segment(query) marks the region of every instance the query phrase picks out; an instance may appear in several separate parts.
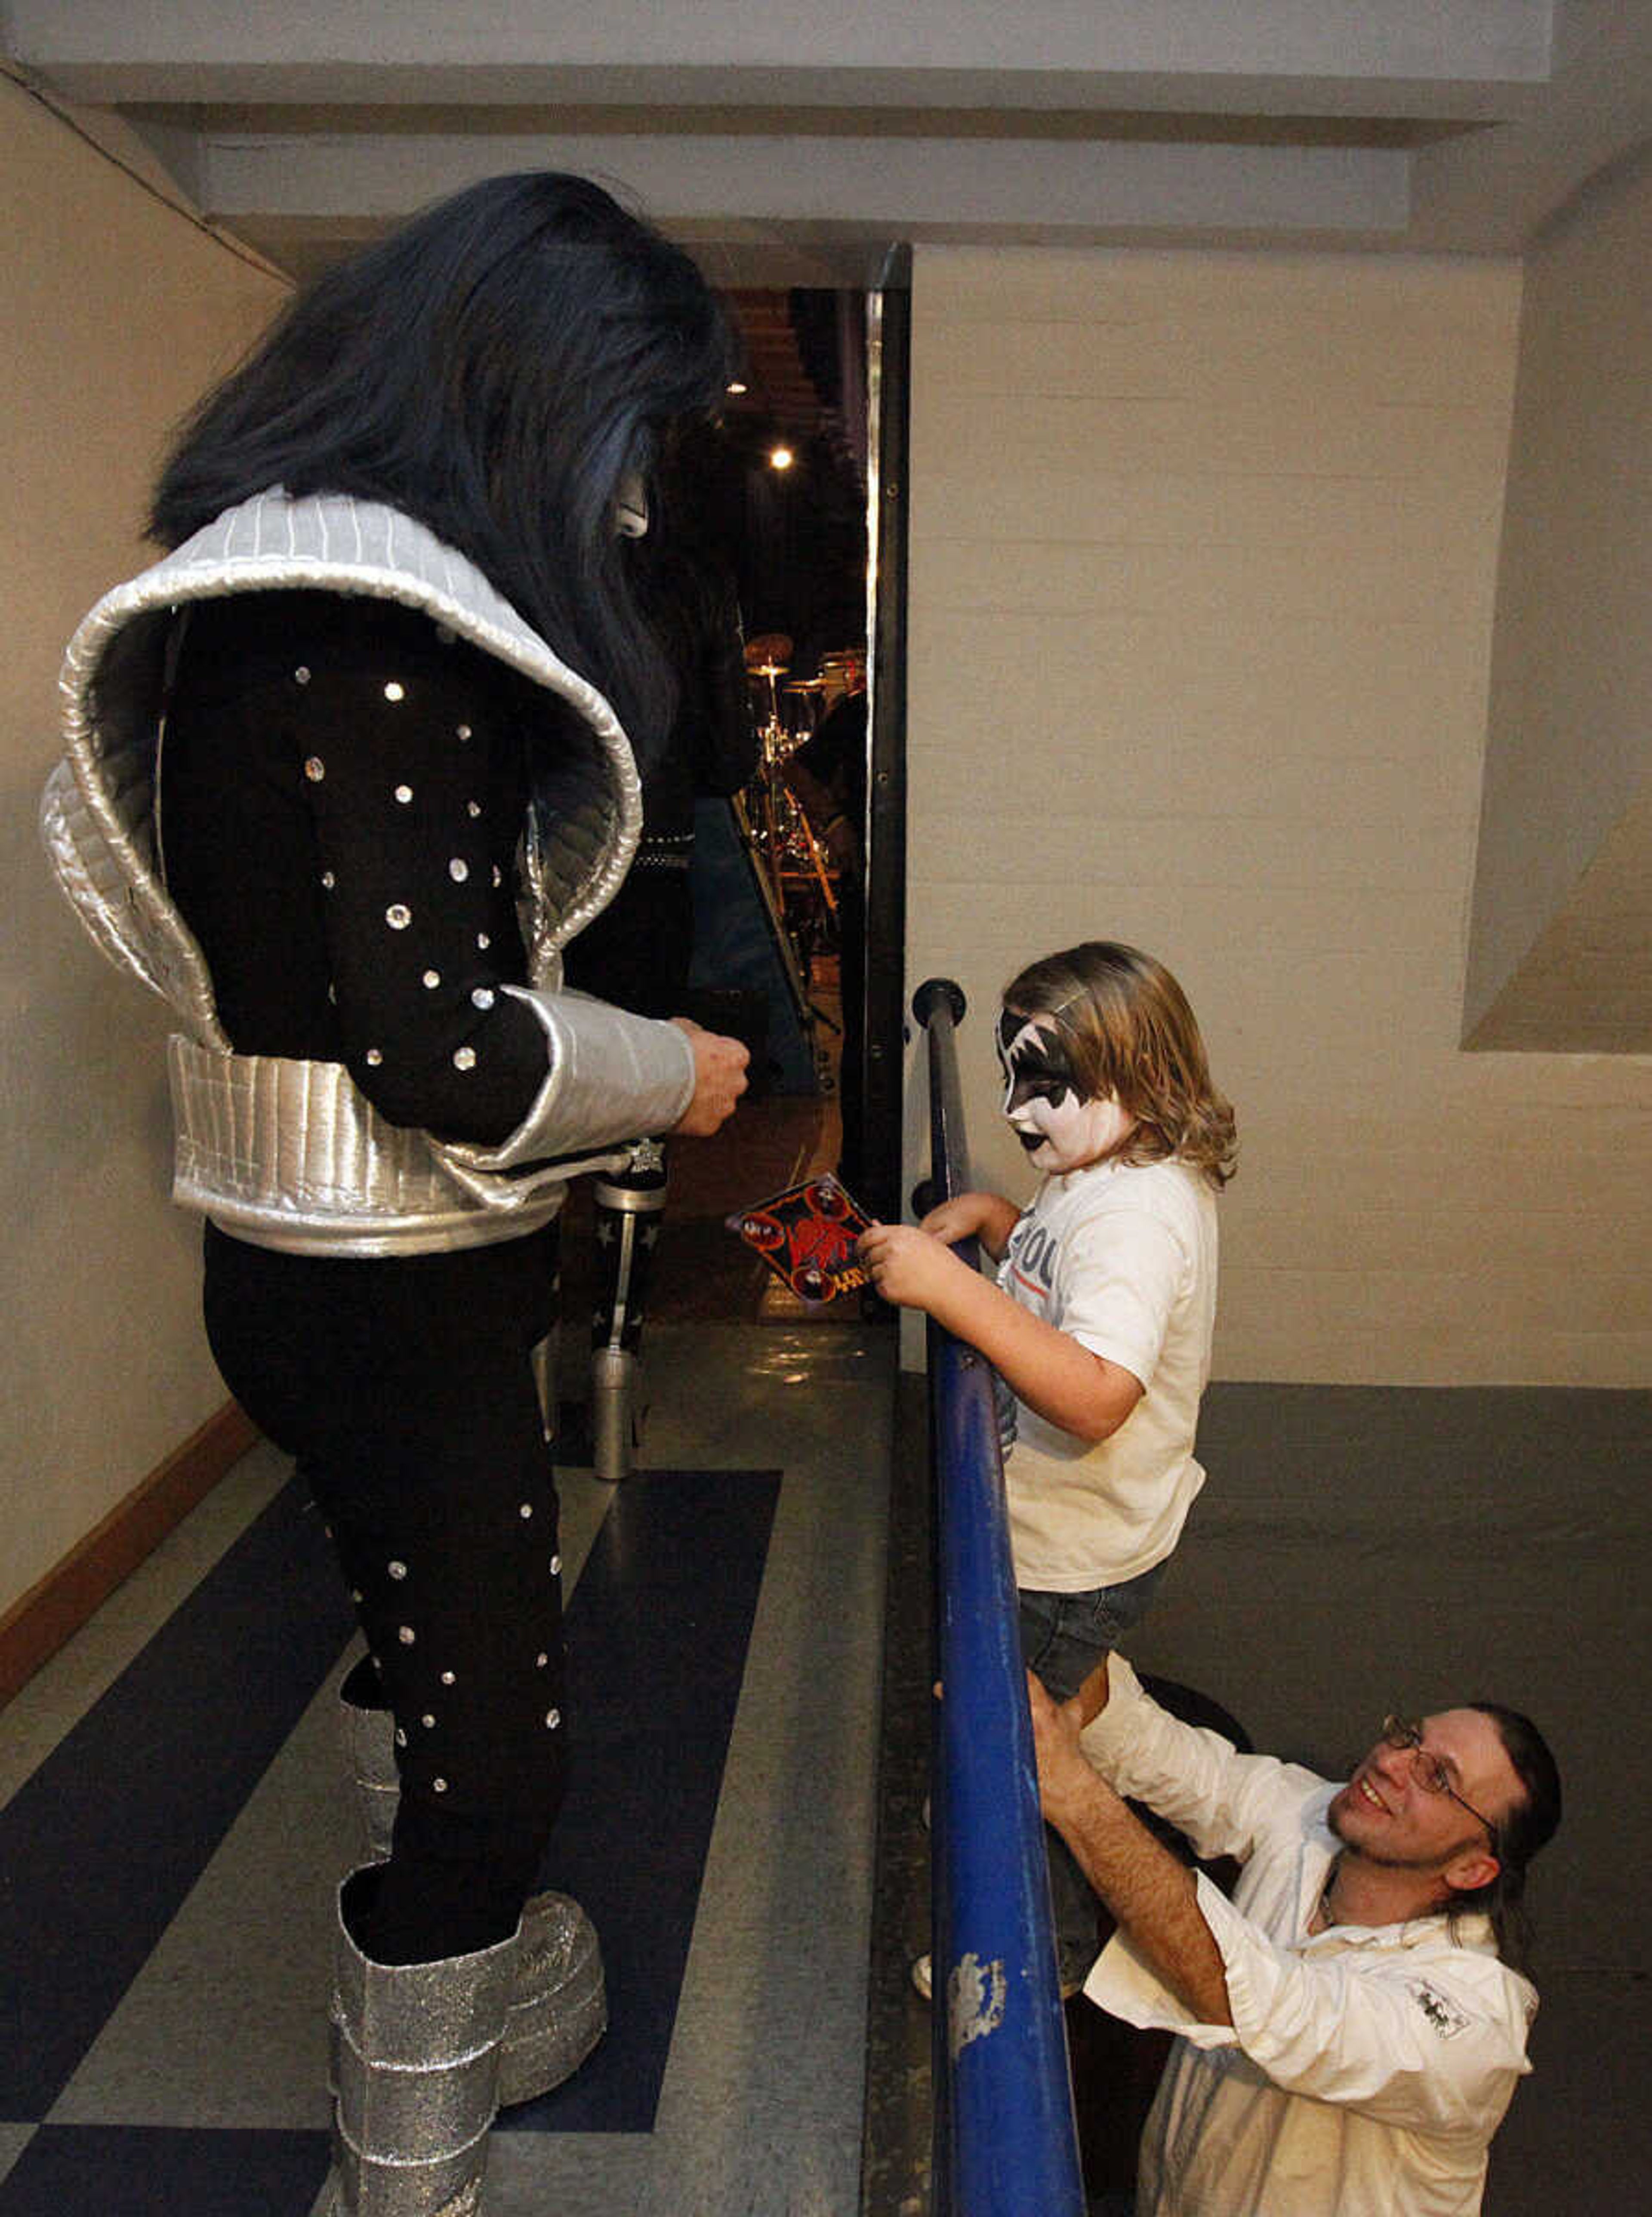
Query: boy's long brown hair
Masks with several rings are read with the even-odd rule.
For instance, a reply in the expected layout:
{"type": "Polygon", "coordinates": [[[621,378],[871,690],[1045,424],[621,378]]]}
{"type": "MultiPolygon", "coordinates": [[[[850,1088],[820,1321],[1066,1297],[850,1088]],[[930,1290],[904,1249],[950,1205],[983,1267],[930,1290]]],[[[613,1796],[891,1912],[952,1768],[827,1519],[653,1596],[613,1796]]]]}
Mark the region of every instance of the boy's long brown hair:
{"type": "Polygon", "coordinates": [[[1198,1170],[1219,1190],[1234,1173],[1236,1142],[1234,1111],[1211,1083],[1203,1042],[1194,1014],[1176,978],[1154,958],[1121,942],[1090,942],[1039,960],[1021,971],[1004,989],[1004,1004],[1016,1013],[1053,1019],[1064,1039],[1075,1076],[1087,1097],[1112,1096],[1135,1118],[1135,1127],[1116,1158],[1139,1164],[1176,1157],[1198,1170]]]}

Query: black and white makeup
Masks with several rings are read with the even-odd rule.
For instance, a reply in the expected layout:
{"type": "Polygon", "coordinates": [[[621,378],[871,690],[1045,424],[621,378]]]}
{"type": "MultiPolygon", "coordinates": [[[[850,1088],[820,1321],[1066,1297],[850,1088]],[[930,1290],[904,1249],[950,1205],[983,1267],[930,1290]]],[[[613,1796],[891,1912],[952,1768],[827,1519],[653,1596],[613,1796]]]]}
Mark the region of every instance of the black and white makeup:
{"type": "Polygon", "coordinates": [[[1135,1119],[1112,1095],[1083,1099],[1057,1025],[1050,1016],[1027,1014],[1005,1008],[1000,1011],[995,1042],[1005,1084],[1003,1109],[1034,1167],[1055,1175],[1085,1167],[1114,1151],[1135,1127],[1135,1119]]]}

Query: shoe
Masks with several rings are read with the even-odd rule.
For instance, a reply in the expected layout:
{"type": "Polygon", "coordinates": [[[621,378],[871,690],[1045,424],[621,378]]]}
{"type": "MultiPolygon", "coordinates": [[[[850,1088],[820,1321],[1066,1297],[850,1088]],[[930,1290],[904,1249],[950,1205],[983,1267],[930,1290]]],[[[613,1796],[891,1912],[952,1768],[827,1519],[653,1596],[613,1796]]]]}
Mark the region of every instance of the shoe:
{"type": "Polygon", "coordinates": [[[339,1889],[331,2024],[336,2084],[326,2217],[482,2217],[488,2135],[498,2106],[499,2047],[516,1969],[520,1931],[489,1948],[431,1963],[381,1965],[362,1953],[351,1928],[374,1869],[354,1873],[339,1889]]]}
{"type": "Polygon", "coordinates": [[[399,1794],[399,1780],[393,1741],[393,1719],[384,1703],[380,1681],[371,1657],[361,1657],[338,1686],[338,1732],[356,1823],[356,1862],[365,1864],[387,1861],[399,1794]]]}
{"type": "MultiPolygon", "coordinates": [[[[605,1981],[597,1934],[580,1905],[565,1894],[548,1891],[532,1897],[523,1908],[520,1945],[501,2047],[498,2106],[508,2109],[540,2097],[569,2078],[593,2050],[608,2027],[605,1981]]],[[[362,1860],[369,1865],[387,1860],[399,1793],[391,1711],[380,1705],[378,1680],[366,1658],[346,1675],[339,1689],[340,1735],[356,1810],[362,1860]]]]}
{"type": "Polygon", "coordinates": [[[597,1932],[580,1905],[566,1895],[547,1891],[530,1899],[523,1912],[518,1962],[501,2041],[498,2100],[501,2109],[538,2098],[570,2078],[601,2041],[608,2024],[604,1974],[597,1932]]]}

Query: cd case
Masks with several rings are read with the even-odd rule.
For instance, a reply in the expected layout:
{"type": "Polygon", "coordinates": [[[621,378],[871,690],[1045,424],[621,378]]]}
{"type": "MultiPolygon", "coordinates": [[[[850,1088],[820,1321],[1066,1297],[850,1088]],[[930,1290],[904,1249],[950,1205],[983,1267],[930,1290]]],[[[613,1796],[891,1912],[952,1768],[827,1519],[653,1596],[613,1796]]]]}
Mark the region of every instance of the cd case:
{"type": "Polygon", "coordinates": [[[726,1223],[800,1300],[811,1306],[820,1306],[869,1282],[869,1274],[855,1256],[857,1238],[873,1220],[832,1174],[828,1173],[789,1188],[728,1217],[726,1223]]]}

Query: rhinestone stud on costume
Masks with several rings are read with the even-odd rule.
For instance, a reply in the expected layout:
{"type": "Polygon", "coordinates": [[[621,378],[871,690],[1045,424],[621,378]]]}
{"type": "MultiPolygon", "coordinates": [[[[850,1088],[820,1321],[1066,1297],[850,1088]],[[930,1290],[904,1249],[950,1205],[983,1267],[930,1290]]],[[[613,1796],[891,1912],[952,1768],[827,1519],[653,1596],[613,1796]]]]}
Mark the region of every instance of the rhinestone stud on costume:
{"type": "Polygon", "coordinates": [[[455,1674],[450,1670],[445,1670],[441,1673],[441,1683],[445,1686],[452,1686],[455,1682],[455,1674]]]}
{"type": "Polygon", "coordinates": [[[523,1503],[520,1505],[519,1513],[522,1518],[525,1519],[531,1518],[534,1513],[532,1503],[523,1503]]]}
{"type": "Polygon", "coordinates": [[[462,742],[467,742],[472,738],[472,727],[467,723],[461,723],[455,727],[457,738],[462,742]]]}
{"type": "Polygon", "coordinates": [[[401,1644],[410,1646],[415,1643],[416,1635],[412,1627],[405,1625],[399,1627],[398,1637],[401,1644]]]}
{"type": "Polygon", "coordinates": [[[503,883],[502,871],[496,864],[493,868],[492,874],[492,882],[494,888],[498,889],[501,887],[503,883]]]}
{"type": "Polygon", "coordinates": [[[559,1553],[552,1556],[550,1565],[552,1576],[560,1574],[562,1565],[562,1559],[559,1553]]]}
{"type": "Polygon", "coordinates": [[[482,811],[480,804],[473,800],[467,803],[467,815],[473,820],[480,817],[482,811]]]}
{"type": "Polygon", "coordinates": [[[433,1714],[426,1714],[421,1717],[421,1726],[426,1729],[434,1729],[436,1720],[433,1714]]]}
{"type": "Polygon", "coordinates": [[[399,804],[406,805],[411,802],[413,797],[412,787],[404,783],[394,787],[394,798],[399,804]]]}
{"type": "Polygon", "coordinates": [[[428,969],[424,973],[423,982],[426,989],[434,990],[441,985],[441,973],[434,969],[428,969]]]}
{"type": "Polygon", "coordinates": [[[369,1047],[366,1052],[364,1059],[368,1065],[375,1067],[381,1065],[383,1059],[382,1051],[376,1047],[369,1047]]]}
{"type": "Polygon", "coordinates": [[[405,905],[398,903],[391,905],[386,911],[386,920],[390,928],[399,930],[406,929],[411,921],[411,911],[405,905]]]}
{"type": "Polygon", "coordinates": [[[491,946],[491,937],[486,932],[481,932],[477,935],[476,943],[479,950],[486,951],[491,946]]]}
{"type": "Polygon", "coordinates": [[[320,782],[325,776],[325,764],[319,756],[312,756],[306,759],[304,766],[305,775],[309,782],[320,782]]]}
{"type": "Polygon", "coordinates": [[[541,1652],[537,1655],[535,1667],[541,1669],[548,1667],[549,1658],[547,1652],[541,1652]]]}
{"type": "Polygon", "coordinates": [[[308,666],[300,665],[294,668],[293,674],[294,682],[301,686],[310,682],[312,673],[308,666]]]}
{"type": "Polygon", "coordinates": [[[393,680],[387,682],[382,689],[386,701],[394,703],[402,701],[405,697],[405,688],[399,682],[393,680]]]}
{"type": "Polygon", "coordinates": [[[405,1748],[408,1744],[406,1733],[404,1730],[398,1728],[395,1733],[395,1742],[397,1745],[405,1748]]]}
{"type": "Polygon", "coordinates": [[[437,1793],[445,1793],[448,1789],[448,1782],[442,1777],[438,1776],[432,1780],[432,1789],[437,1793]]]}
{"type": "Polygon", "coordinates": [[[560,1710],[554,1708],[547,1712],[546,1721],[547,1727],[554,1730],[560,1725],[560,1710]]]}
{"type": "Polygon", "coordinates": [[[486,1010],[490,1009],[495,1004],[496,996],[492,989],[486,987],[479,987],[473,990],[470,997],[473,1004],[478,1010],[486,1010]]]}
{"type": "Polygon", "coordinates": [[[449,876],[455,883],[464,883],[468,878],[468,866],[461,858],[453,857],[448,865],[449,876]]]}
{"type": "Polygon", "coordinates": [[[407,1574],[407,1567],[404,1562],[393,1559],[387,1565],[387,1572],[391,1578],[397,1580],[405,1579],[407,1574]]]}
{"type": "Polygon", "coordinates": [[[476,1051],[467,1045],[456,1049],[452,1058],[455,1067],[462,1071],[467,1071],[474,1068],[477,1060],[476,1051]]]}
{"type": "Polygon", "coordinates": [[[322,873],[321,884],[325,890],[332,890],[336,884],[336,874],[330,869],[322,873]]]}

